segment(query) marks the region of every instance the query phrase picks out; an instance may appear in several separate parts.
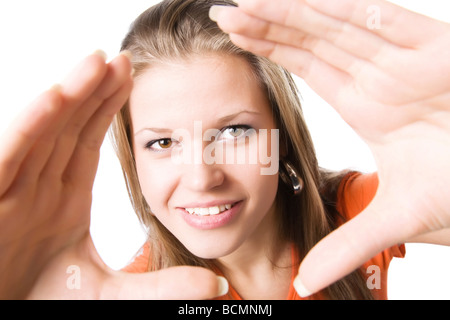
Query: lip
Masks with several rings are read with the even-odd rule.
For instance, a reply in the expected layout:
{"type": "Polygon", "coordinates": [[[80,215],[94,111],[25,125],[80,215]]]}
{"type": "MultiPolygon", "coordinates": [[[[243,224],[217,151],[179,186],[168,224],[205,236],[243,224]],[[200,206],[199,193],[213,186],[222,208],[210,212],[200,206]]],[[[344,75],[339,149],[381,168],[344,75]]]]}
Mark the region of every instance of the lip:
{"type": "Polygon", "coordinates": [[[243,201],[230,201],[226,202],[222,201],[211,201],[213,202],[203,203],[201,205],[198,203],[193,203],[189,204],[185,207],[177,207],[177,211],[181,214],[184,220],[192,227],[203,230],[209,230],[219,228],[224,226],[231,222],[240,210],[242,206],[243,201]],[[233,204],[231,208],[221,213],[216,215],[206,216],[201,216],[193,214],[189,214],[184,208],[201,208],[229,204],[233,204]]]}
{"type": "Polygon", "coordinates": [[[233,204],[233,205],[241,201],[231,200],[213,200],[213,201],[198,203],[200,202],[193,203],[189,203],[185,205],[177,207],[178,208],[184,209],[187,208],[204,208],[223,205],[229,204],[233,204]]]}

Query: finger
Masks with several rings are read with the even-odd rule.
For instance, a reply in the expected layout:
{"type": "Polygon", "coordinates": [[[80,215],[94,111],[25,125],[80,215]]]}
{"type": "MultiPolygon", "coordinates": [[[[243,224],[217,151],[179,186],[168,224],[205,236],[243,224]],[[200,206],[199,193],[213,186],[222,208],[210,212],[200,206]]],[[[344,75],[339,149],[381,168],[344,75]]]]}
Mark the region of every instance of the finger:
{"type": "MultiPolygon", "coordinates": [[[[264,40],[268,42],[261,41],[259,46],[265,50],[259,50],[257,45],[250,50],[248,46],[244,49],[269,57],[275,61],[272,52],[275,48],[280,48],[282,44],[286,47],[291,47],[309,51],[322,60],[337,68],[354,76],[360,73],[362,69],[368,65],[368,63],[341,49],[334,44],[306,33],[279,25],[269,23],[241,13],[237,15],[231,15],[228,19],[226,11],[221,17],[221,21],[225,21],[223,24],[219,22],[224,31],[234,34],[232,39],[237,40],[236,35],[246,38],[257,40],[264,40]]],[[[291,54],[290,59],[296,61],[296,56],[291,54]]],[[[240,45],[242,48],[246,44],[241,42],[240,45]]],[[[355,41],[351,41],[353,48],[355,45],[355,41]]]]}
{"type": "MultiPolygon", "coordinates": [[[[248,14],[236,8],[230,7],[218,7],[218,12],[212,14],[217,17],[219,26],[227,33],[234,33],[257,39],[263,39],[304,49],[306,44],[313,42],[323,42],[336,47],[355,57],[375,62],[380,57],[391,55],[396,47],[372,33],[360,28],[322,14],[304,5],[298,5],[291,9],[293,5],[286,1],[281,1],[279,6],[277,6],[278,14],[269,13],[275,8],[262,8],[256,13],[257,17],[252,13],[248,14]]],[[[269,7],[274,4],[270,1],[269,7]]],[[[296,1],[291,3],[298,4],[296,1]]]]}
{"type": "Polygon", "coordinates": [[[348,60],[342,59],[339,63],[338,60],[342,57],[337,54],[333,60],[342,68],[338,68],[325,61],[308,51],[290,46],[283,45],[263,40],[258,40],[245,37],[239,35],[231,34],[230,37],[233,42],[244,49],[266,57],[279,64],[300,77],[318,94],[323,98],[330,103],[335,102],[338,98],[346,89],[352,81],[352,76],[347,72],[361,68],[353,64],[352,60],[348,60]],[[346,68],[346,71],[341,70],[346,68]]]}
{"type": "Polygon", "coordinates": [[[445,28],[445,24],[406,9],[387,1],[379,0],[361,0],[357,1],[351,0],[306,0],[305,2],[314,9],[327,15],[369,30],[374,33],[391,42],[406,47],[418,47],[422,44],[433,40],[434,36],[441,36],[445,28]]]}
{"type": "Polygon", "coordinates": [[[446,246],[450,246],[450,228],[444,228],[444,229],[433,231],[413,237],[412,239],[408,239],[407,243],[408,242],[417,243],[425,243],[436,244],[438,243],[446,246]]]}
{"type": "Polygon", "coordinates": [[[102,294],[105,299],[137,299],[160,300],[199,300],[212,299],[225,294],[228,292],[228,283],[223,277],[219,277],[209,270],[197,267],[174,267],[155,272],[140,274],[129,274],[121,272],[116,272],[114,277],[107,281],[102,294]]]}
{"type": "Polygon", "coordinates": [[[60,179],[72,155],[77,143],[80,134],[90,119],[96,112],[112,96],[116,94],[126,81],[130,80],[130,63],[127,57],[120,55],[108,65],[108,70],[102,81],[89,98],[88,98],[78,107],[76,112],[70,118],[64,128],[58,136],[55,143],[55,147],[43,173],[41,175],[46,178],[54,177],[60,179]]]}
{"type": "Polygon", "coordinates": [[[1,141],[2,151],[0,154],[0,175],[2,182],[0,185],[0,195],[4,194],[11,186],[28,153],[37,140],[47,127],[54,123],[55,117],[62,105],[63,101],[58,89],[52,88],[42,94],[32,103],[28,109],[19,116],[6,132],[1,141]]]}
{"type": "Polygon", "coordinates": [[[99,160],[101,146],[110,125],[115,115],[126,102],[130,94],[132,87],[132,80],[124,84],[122,88],[111,97],[105,101],[89,121],[81,133],[72,156],[64,172],[63,177],[64,182],[72,184],[86,190],[91,190],[94,180],[99,160]]]}
{"type": "Polygon", "coordinates": [[[31,107],[25,111],[25,115],[19,118],[11,130],[11,135],[18,136],[5,146],[19,151],[10,153],[13,162],[6,160],[6,164],[13,163],[13,167],[5,165],[11,169],[9,175],[10,183],[14,181],[14,185],[10,185],[10,189],[18,190],[36,180],[52,151],[55,141],[80,104],[91,95],[93,91],[101,82],[106,72],[106,67],[104,57],[99,51],[84,59],[66,79],[61,86],[56,86],[34,102],[31,107]],[[21,175],[16,176],[19,170],[21,175]],[[14,148],[11,144],[15,144],[14,148]]]}
{"type": "Polygon", "coordinates": [[[106,63],[106,54],[99,50],[84,59],[70,74],[61,84],[61,91],[64,97],[67,108],[73,111],[90,97],[91,97],[103,80],[108,70],[106,63]]]}
{"type": "Polygon", "coordinates": [[[351,30],[356,27],[362,32],[369,33],[398,46],[408,48],[417,46],[426,41],[430,41],[429,37],[423,32],[424,28],[436,35],[441,34],[444,26],[437,24],[430,25],[430,19],[402,8],[386,1],[374,0],[355,1],[351,0],[340,1],[314,0],[285,0],[281,1],[259,0],[239,0],[239,6],[243,11],[260,18],[302,30],[308,29],[308,32],[313,32],[315,28],[325,39],[328,33],[334,37],[339,34],[341,30],[351,30]]]}
{"type": "Polygon", "coordinates": [[[371,205],[357,216],[337,229],[322,240],[309,252],[302,262],[297,276],[294,282],[294,286],[299,294],[304,297],[320,291],[358,268],[377,254],[390,247],[401,243],[416,231],[406,222],[405,208],[396,208],[388,203],[378,205],[375,198],[375,204],[371,205]],[[389,212],[392,214],[380,214],[389,212]]]}

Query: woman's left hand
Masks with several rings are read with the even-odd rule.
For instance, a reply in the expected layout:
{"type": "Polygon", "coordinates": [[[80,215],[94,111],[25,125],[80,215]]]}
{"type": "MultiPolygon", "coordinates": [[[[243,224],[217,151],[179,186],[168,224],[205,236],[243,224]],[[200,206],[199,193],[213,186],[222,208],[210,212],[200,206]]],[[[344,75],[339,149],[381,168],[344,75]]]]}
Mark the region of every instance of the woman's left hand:
{"type": "Polygon", "coordinates": [[[376,0],[239,0],[239,8],[223,7],[212,9],[211,16],[238,46],[267,57],[299,76],[335,109],[369,146],[376,160],[380,183],[375,199],[361,214],[335,231],[314,247],[303,261],[296,281],[298,290],[303,296],[315,292],[344,276],[381,251],[393,245],[410,241],[428,241],[450,245],[450,25],[412,12],[385,1],[376,0]]]}

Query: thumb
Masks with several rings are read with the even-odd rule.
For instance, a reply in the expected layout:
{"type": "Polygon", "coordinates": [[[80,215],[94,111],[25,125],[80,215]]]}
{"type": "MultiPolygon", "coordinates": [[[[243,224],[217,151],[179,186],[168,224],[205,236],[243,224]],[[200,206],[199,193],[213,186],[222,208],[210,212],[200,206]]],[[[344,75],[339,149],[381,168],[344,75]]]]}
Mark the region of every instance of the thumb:
{"type": "Polygon", "coordinates": [[[344,277],[358,268],[380,252],[392,246],[404,242],[411,234],[405,226],[405,209],[396,208],[385,201],[379,203],[376,197],[371,204],[360,214],[331,233],[316,244],[306,256],[300,265],[299,272],[294,282],[294,286],[301,298],[314,294],[344,277]]]}
{"type": "Polygon", "coordinates": [[[224,295],[228,292],[228,283],[226,279],[217,275],[213,272],[207,269],[196,267],[180,266],[182,267],[174,267],[154,272],[135,274],[118,271],[114,272],[105,282],[101,294],[104,299],[131,299],[135,300],[139,299],[156,300],[197,300],[212,299],[224,295]]]}

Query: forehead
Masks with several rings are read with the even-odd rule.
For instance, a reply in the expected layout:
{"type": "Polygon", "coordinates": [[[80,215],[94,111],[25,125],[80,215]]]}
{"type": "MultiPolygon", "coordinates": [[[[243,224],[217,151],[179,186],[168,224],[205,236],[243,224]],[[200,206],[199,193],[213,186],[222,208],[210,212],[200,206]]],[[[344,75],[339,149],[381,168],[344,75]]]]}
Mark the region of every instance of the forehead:
{"type": "Polygon", "coordinates": [[[135,85],[130,98],[130,109],[131,117],[135,127],[153,125],[169,127],[188,121],[203,120],[214,117],[221,117],[245,109],[249,111],[270,113],[267,97],[247,62],[242,58],[229,55],[212,55],[155,65],[150,67],[135,80],[135,85]]]}

